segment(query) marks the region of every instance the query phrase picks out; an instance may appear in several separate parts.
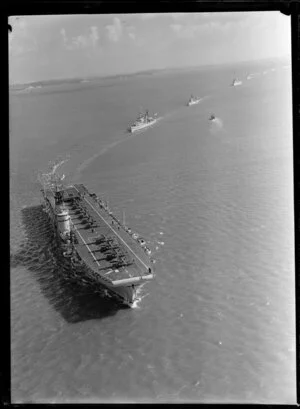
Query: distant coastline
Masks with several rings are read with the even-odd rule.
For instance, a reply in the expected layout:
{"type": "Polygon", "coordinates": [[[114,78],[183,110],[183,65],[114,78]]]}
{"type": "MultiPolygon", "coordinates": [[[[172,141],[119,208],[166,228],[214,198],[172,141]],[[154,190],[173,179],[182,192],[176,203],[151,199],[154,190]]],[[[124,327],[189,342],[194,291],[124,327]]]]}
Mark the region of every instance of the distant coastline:
{"type": "Polygon", "coordinates": [[[262,63],[272,62],[277,63],[281,61],[288,61],[290,57],[288,55],[283,57],[277,57],[258,60],[243,61],[232,63],[232,62],[221,64],[211,64],[196,66],[174,67],[169,67],[146,70],[136,72],[115,74],[113,75],[94,76],[88,77],[62,78],[53,79],[22,83],[11,84],[9,87],[10,90],[21,91],[28,91],[47,86],[51,86],[67,84],[77,84],[84,83],[88,84],[90,82],[113,80],[122,80],[140,76],[151,76],[156,74],[186,71],[214,69],[217,69],[221,67],[225,67],[234,66],[234,67],[248,65],[254,65],[261,62],[262,63]]]}

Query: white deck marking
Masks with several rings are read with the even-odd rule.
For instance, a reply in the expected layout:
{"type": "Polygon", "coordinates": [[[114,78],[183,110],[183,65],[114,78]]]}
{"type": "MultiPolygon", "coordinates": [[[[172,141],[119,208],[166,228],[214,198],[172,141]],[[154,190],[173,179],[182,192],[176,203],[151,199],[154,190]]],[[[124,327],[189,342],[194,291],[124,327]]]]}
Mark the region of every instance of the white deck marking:
{"type": "MultiPolygon", "coordinates": [[[[135,253],[119,235],[106,221],[101,215],[94,207],[85,197],[84,199],[94,210],[101,218],[106,224],[119,238],[125,245],[135,256],[142,264],[148,271],[148,266],[140,259],[138,255],[135,254],[135,253]]],[[[80,191],[74,186],[74,187],[80,194],[80,191]]]]}
{"type": "Polygon", "coordinates": [[[84,239],[78,230],[75,226],[73,222],[71,220],[71,222],[73,225],[76,231],[79,235],[85,245],[98,265],[100,267],[101,267],[94,255],[92,251],[88,245],[85,241],[84,239]]]}

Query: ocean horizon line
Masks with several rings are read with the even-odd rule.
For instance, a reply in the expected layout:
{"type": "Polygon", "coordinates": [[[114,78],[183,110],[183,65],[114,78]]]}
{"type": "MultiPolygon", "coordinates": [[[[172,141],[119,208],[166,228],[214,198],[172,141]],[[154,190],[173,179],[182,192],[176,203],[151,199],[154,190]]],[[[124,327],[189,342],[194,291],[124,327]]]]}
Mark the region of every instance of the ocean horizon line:
{"type": "Polygon", "coordinates": [[[29,87],[57,85],[65,83],[74,83],[89,82],[97,80],[103,80],[116,79],[126,77],[132,77],[142,75],[149,75],[166,71],[183,71],[188,70],[199,69],[216,68],[222,66],[230,66],[235,65],[237,66],[247,64],[255,64],[259,62],[276,61],[286,59],[291,56],[281,56],[279,57],[271,57],[263,58],[255,60],[243,60],[236,62],[226,62],[219,64],[215,63],[198,65],[169,67],[151,68],[151,69],[129,72],[118,73],[109,75],[108,74],[100,75],[83,76],[71,77],[64,77],[45,79],[33,81],[18,83],[9,84],[9,88],[29,87]]]}

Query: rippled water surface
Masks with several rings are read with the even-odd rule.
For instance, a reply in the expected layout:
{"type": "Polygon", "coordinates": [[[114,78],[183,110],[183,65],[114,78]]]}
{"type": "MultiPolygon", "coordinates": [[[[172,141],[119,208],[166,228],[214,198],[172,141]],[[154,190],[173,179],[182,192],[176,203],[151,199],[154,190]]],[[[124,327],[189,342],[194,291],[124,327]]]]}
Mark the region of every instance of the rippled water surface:
{"type": "MultiPolygon", "coordinates": [[[[229,87],[233,71],[228,68],[194,71],[163,73],[108,83],[52,86],[25,94],[10,93],[10,136],[11,282],[12,400],[16,402],[229,402],[295,403],[294,269],[292,132],[290,71],[280,66],[264,75],[245,80],[249,70],[244,66],[235,72],[244,81],[240,87],[229,87]],[[68,182],[84,182],[88,188],[109,201],[111,209],[119,216],[125,211],[127,224],[156,244],[156,280],[141,288],[140,299],[134,309],[119,309],[89,285],[79,286],[58,255],[57,246],[46,217],[41,208],[37,173],[59,157],[70,158],[62,167],[68,182]],[[157,125],[141,133],[130,135],[124,131],[137,114],[140,106],[159,113],[163,117],[157,125]],[[200,104],[187,108],[185,104],[191,92],[204,98],[200,104]],[[213,111],[217,120],[209,123],[208,118],[213,111]]],[[[267,68],[258,64],[252,71],[262,72],[267,68]]]]}

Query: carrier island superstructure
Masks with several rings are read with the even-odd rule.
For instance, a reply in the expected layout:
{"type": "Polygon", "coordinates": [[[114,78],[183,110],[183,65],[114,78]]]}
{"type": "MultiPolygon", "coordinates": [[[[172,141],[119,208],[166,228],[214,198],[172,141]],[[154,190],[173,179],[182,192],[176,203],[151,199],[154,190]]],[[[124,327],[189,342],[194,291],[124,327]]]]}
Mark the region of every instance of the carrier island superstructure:
{"type": "Polygon", "coordinates": [[[70,268],[77,271],[82,277],[87,276],[102,287],[108,296],[112,297],[129,306],[133,304],[136,298],[137,287],[154,278],[153,264],[155,260],[151,259],[151,251],[147,246],[146,241],[117,219],[104,201],[100,200],[95,193],[90,193],[83,184],[76,184],[67,186],[52,180],[44,183],[42,189],[44,208],[53,224],[59,243],[59,247],[62,254],[70,264],[70,268]]]}

